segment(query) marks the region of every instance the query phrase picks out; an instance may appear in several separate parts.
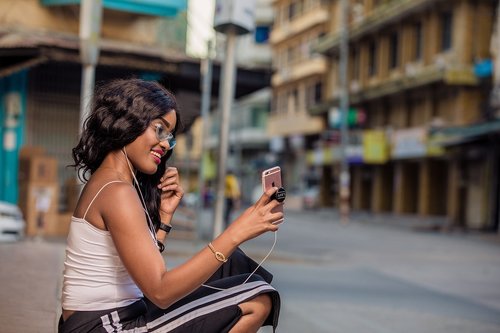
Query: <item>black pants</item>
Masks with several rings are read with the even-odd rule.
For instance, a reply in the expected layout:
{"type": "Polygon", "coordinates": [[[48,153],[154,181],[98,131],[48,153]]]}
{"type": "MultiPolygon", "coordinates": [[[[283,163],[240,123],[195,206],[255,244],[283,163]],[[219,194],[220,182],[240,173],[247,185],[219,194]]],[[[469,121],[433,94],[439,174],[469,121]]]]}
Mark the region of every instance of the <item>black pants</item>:
{"type": "Polygon", "coordinates": [[[223,289],[222,291],[209,288],[202,286],[166,309],[161,309],[145,298],[125,307],[98,311],[76,311],[64,322],[60,317],[58,329],[59,333],[78,332],[119,332],[123,330],[142,332],[152,332],[159,331],[163,332],[182,333],[194,332],[215,333],[228,332],[238,321],[242,315],[241,310],[238,305],[261,294],[268,294],[271,298],[273,306],[270,314],[263,325],[272,325],[275,330],[278,323],[280,308],[280,295],[270,284],[273,275],[261,267],[243,284],[256,267],[257,263],[245,255],[241,250],[237,249],[225,264],[218,269],[206,283],[207,285],[223,289]]]}

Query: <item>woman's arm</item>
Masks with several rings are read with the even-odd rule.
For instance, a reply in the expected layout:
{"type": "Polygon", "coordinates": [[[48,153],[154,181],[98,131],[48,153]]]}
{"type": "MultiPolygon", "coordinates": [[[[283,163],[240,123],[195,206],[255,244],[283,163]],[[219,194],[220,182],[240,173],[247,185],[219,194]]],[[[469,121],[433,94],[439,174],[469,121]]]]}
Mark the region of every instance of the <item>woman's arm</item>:
{"type": "MultiPolygon", "coordinates": [[[[103,196],[99,204],[99,208],[109,230],[121,259],[131,276],[146,296],[159,307],[165,308],[196,289],[210,277],[222,264],[208,247],[204,248],[185,263],[171,270],[167,271],[163,258],[156,247],[148,229],[144,211],[137,194],[132,187],[124,184],[118,184],[113,186],[115,194],[103,196]]],[[[218,237],[212,243],[216,250],[229,257],[236,248],[245,241],[268,231],[276,231],[279,227],[271,223],[283,217],[281,213],[271,213],[272,208],[279,204],[276,200],[270,201],[270,196],[275,192],[276,187],[264,193],[257,203],[249,208],[237,219],[218,237]]]]}

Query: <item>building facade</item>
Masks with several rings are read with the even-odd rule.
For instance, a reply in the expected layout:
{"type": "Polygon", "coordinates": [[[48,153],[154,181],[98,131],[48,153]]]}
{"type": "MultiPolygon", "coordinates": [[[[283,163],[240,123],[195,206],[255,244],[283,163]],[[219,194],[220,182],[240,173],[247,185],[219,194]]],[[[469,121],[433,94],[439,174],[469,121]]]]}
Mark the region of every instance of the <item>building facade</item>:
{"type": "Polygon", "coordinates": [[[328,61],[326,56],[313,51],[313,45],[318,42],[320,38],[326,34],[332,21],[330,10],[331,5],[329,1],[315,0],[300,1],[292,0],[277,0],[272,2],[275,12],[275,19],[270,38],[273,56],[273,74],[271,82],[273,96],[270,116],[268,122],[268,133],[271,137],[271,149],[278,157],[283,170],[284,183],[289,194],[289,205],[301,207],[301,200],[296,200],[307,187],[309,178],[315,178],[318,172],[315,168],[308,168],[306,161],[306,150],[312,149],[325,129],[325,120],[322,116],[313,115],[309,112],[311,108],[321,103],[324,97],[325,87],[328,70],[328,61]]]}
{"type": "MultiPolygon", "coordinates": [[[[444,0],[395,0],[389,1],[362,0],[349,2],[349,31],[348,90],[351,110],[364,118],[360,129],[351,131],[348,153],[350,159],[351,181],[351,205],[354,210],[364,210],[376,213],[413,214],[421,216],[446,216],[451,224],[470,228],[487,229],[498,227],[498,175],[499,155],[494,143],[498,130],[497,121],[488,104],[491,87],[491,70],[481,71],[481,67],[491,62],[490,45],[496,10],[496,1],[444,0]]],[[[338,75],[339,67],[340,25],[331,23],[326,34],[315,46],[315,50],[328,58],[328,70],[325,94],[322,105],[311,112],[323,116],[329,123],[331,132],[335,132],[335,109],[339,106],[340,90],[338,75]]],[[[333,139],[327,149],[332,158],[319,161],[336,168],[339,145],[333,139]]],[[[330,17],[340,17],[340,1],[331,1],[330,17]]],[[[329,181],[332,177],[328,175],[324,181],[329,181]]]]}
{"type": "MultiPolygon", "coordinates": [[[[0,106],[2,145],[0,152],[1,167],[0,172],[0,199],[15,203],[19,200],[18,175],[20,150],[26,146],[38,146],[58,161],[58,181],[61,193],[65,193],[64,183],[75,178],[73,169],[66,167],[72,162],[71,149],[77,142],[79,129],[81,67],[79,53],[79,1],[37,0],[0,2],[0,58],[0,106]]],[[[111,5],[104,0],[100,47],[101,53],[96,72],[96,81],[120,77],[140,77],[159,80],[178,71],[179,63],[184,60],[185,37],[179,27],[186,18],[182,14],[187,2],[179,1],[175,5],[161,4],[155,1],[143,1],[141,5],[134,5],[127,1],[115,1],[111,5]],[[173,43],[167,44],[164,40],[166,29],[173,43]]],[[[62,194],[60,206],[66,206],[62,194]]]]}

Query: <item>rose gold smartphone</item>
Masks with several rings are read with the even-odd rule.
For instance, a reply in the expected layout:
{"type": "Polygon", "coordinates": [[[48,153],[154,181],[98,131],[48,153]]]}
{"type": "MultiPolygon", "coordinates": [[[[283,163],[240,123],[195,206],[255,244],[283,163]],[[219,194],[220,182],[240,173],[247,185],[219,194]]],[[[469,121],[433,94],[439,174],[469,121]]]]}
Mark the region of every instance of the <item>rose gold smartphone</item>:
{"type": "MultiPolygon", "coordinates": [[[[268,190],[269,188],[274,187],[278,187],[278,188],[282,187],[281,170],[280,166],[275,166],[262,172],[262,187],[264,192],[268,190]]],[[[273,213],[278,212],[283,212],[283,204],[276,206],[272,211],[273,213]]],[[[275,221],[274,224],[280,224],[284,222],[284,219],[280,219],[282,220],[275,221]]]]}

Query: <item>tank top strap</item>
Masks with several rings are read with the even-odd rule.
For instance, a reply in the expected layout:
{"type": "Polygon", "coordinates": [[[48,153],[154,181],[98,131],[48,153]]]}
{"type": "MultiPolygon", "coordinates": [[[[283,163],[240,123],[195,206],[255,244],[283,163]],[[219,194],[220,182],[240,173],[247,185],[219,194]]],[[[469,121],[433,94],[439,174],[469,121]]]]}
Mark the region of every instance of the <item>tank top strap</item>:
{"type": "Polygon", "coordinates": [[[103,185],[95,195],[89,204],[83,216],[84,221],[86,219],[86,215],[91,206],[102,190],[109,185],[113,183],[125,183],[124,181],[116,180],[115,181],[111,181],[103,185]]]}

